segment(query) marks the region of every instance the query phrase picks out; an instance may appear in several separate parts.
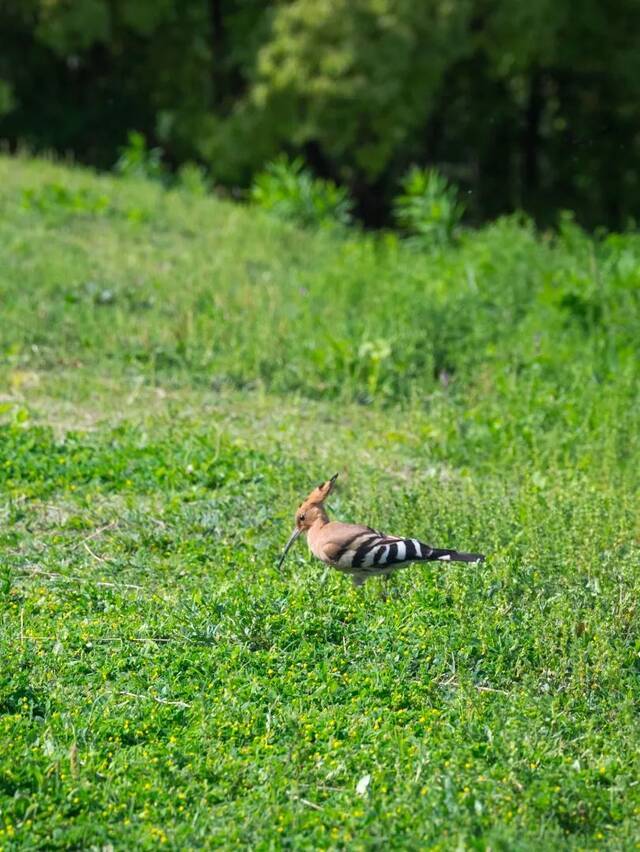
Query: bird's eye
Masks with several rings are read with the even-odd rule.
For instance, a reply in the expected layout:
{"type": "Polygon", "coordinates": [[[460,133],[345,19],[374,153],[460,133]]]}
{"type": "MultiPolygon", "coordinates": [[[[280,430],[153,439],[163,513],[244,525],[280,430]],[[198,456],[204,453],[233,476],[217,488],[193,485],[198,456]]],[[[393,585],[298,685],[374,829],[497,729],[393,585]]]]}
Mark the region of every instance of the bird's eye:
{"type": "Polygon", "coordinates": [[[298,516],[298,520],[301,522],[303,522],[305,518],[305,514],[303,513],[298,516]]]}

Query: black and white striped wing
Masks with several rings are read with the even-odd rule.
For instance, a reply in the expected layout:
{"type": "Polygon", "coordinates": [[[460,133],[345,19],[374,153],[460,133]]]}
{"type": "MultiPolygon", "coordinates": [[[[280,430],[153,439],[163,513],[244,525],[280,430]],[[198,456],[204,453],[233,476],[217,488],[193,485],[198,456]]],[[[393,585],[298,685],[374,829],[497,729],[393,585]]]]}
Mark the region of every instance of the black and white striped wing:
{"type": "Polygon", "coordinates": [[[387,572],[390,568],[417,561],[453,561],[474,563],[484,561],[483,554],[459,552],[455,550],[434,548],[414,538],[404,538],[386,535],[370,528],[367,528],[356,533],[342,544],[333,555],[331,561],[336,567],[345,571],[364,575],[387,572]]]}
{"type": "Polygon", "coordinates": [[[345,570],[368,571],[374,573],[388,566],[426,559],[430,556],[431,548],[415,539],[404,539],[399,537],[389,536],[369,528],[367,531],[359,533],[349,540],[345,542],[335,554],[332,561],[336,566],[345,570]]]}

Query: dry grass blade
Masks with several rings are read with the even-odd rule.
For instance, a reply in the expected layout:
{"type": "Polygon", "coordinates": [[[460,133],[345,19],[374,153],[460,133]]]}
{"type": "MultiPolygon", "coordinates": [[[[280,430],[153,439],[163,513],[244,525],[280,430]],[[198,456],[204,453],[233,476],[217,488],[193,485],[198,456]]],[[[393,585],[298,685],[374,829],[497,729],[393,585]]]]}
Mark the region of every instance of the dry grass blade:
{"type": "Polygon", "coordinates": [[[179,707],[188,708],[191,706],[189,703],[177,700],[171,700],[165,699],[155,696],[134,693],[127,691],[119,691],[117,694],[129,697],[139,699],[154,701],[160,704],[175,706],[179,707]]]}

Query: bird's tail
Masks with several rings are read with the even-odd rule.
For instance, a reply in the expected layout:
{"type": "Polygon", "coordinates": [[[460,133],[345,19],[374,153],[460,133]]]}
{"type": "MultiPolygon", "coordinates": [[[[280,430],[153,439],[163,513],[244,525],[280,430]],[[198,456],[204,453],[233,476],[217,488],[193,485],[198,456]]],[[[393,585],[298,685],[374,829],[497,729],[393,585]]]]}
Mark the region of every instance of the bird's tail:
{"type": "Polygon", "coordinates": [[[483,554],[463,552],[448,549],[432,548],[423,544],[421,548],[422,552],[422,559],[426,561],[450,561],[470,563],[477,563],[482,562],[486,559],[483,554]]]}
{"type": "Polygon", "coordinates": [[[358,533],[356,540],[350,539],[334,558],[334,563],[345,570],[356,569],[364,574],[388,573],[389,568],[413,562],[424,561],[454,561],[472,563],[484,561],[484,554],[460,552],[455,550],[434,548],[416,539],[403,539],[384,535],[373,530],[363,533],[358,533]]]}

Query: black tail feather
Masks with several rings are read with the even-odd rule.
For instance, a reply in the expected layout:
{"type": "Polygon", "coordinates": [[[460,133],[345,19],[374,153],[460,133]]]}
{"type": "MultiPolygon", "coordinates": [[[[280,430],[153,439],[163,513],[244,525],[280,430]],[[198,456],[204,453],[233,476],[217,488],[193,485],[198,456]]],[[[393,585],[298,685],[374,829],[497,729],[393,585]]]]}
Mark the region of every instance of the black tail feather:
{"type": "Polygon", "coordinates": [[[447,549],[431,548],[426,545],[422,545],[423,559],[427,561],[450,561],[470,563],[477,563],[482,562],[486,559],[483,554],[463,552],[447,549]]]}
{"type": "Polygon", "coordinates": [[[416,539],[408,539],[386,536],[375,531],[358,532],[353,538],[347,540],[343,547],[337,551],[332,562],[344,570],[354,569],[367,573],[388,573],[389,568],[419,561],[453,561],[469,563],[476,563],[484,561],[484,554],[461,552],[455,550],[434,548],[416,539]]]}

